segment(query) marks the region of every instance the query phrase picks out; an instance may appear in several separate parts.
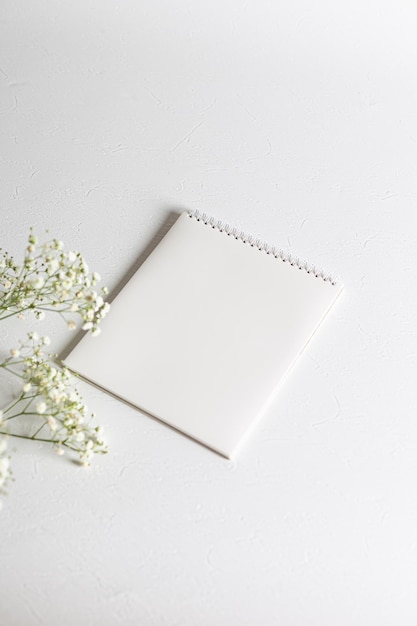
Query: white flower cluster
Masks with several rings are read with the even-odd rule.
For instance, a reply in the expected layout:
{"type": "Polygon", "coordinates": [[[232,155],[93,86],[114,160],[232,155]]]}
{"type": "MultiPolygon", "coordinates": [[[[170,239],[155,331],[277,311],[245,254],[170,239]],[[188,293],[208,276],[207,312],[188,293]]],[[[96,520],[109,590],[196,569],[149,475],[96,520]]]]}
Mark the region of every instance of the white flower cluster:
{"type": "Polygon", "coordinates": [[[59,454],[64,453],[64,447],[78,453],[81,463],[88,465],[92,454],[108,452],[102,436],[102,427],[91,424],[95,414],[89,415],[87,406],[83,402],[73,383],[74,378],[66,368],[60,369],[51,362],[49,356],[44,354],[44,346],[49,344],[49,339],[32,332],[25,343],[10,351],[11,355],[6,362],[6,368],[19,376],[19,366],[24,366],[21,372],[22,384],[20,398],[9,407],[2,418],[5,424],[16,417],[25,415],[34,417],[34,433],[30,438],[54,443],[59,454]]]}
{"type": "MultiPolygon", "coordinates": [[[[74,378],[67,369],[58,367],[44,350],[50,343],[49,337],[39,337],[36,332],[31,332],[26,341],[9,350],[9,356],[0,362],[0,368],[13,373],[21,379],[21,389],[19,397],[0,413],[0,493],[5,493],[4,487],[11,475],[7,450],[7,437],[9,436],[53,443],[58,454],[64,454],[66,449],[77,453],[82,464],[88,465],[93,454],[106,452],[107,448],[102,437],[102,427],[93,425],[94,414],[90,414],[74,385],[74,378]],[[19,418],[26,415],[33,425],[32,435],[19,429],[19,418]]],[[[111,306],[103,300],[108,291],[104,287],[98,292],[96,286],[101,279],[97,273],[91,273],[83,257],[77,252],[65,252],[63,243],[56,239],[40,244],[31,229],[22,265],[18,265],[8,253],[0,249],[0,321],[13,316],[23,319],[31,312],[38,319],[43,319],[45,312],[54,312],[66,318],[68,329],[73,330],[77,327],[76,318],[81,318],[81,327],[95,335],[100,332],[99,325],[111,306]]]]}
{"type": "MultiPolygon", "coordinates": [[[[103,298],[108,292],[107,288],[103,287],[100,294],[95,287],[101,279],[97,272],[91,273],[81,253],[70,251],[65,253],[62,242],[56,239],[40,244],[31,230],[25,253],[23,264],[19,266],[8,253],[0,251],[0,320],[15,314],[23,320],[27,313],[33,313],[37,319],[43,319],[46,311],[56,311],[62,314],[75,314],[82,318],[84,330],[91,330],[93,334],[100,334],[99,324],[111,307],[103,298]]],[[[77,326],[75,319],[69,319],[67,323],[70,330],[74,330],[77,326]]]]}

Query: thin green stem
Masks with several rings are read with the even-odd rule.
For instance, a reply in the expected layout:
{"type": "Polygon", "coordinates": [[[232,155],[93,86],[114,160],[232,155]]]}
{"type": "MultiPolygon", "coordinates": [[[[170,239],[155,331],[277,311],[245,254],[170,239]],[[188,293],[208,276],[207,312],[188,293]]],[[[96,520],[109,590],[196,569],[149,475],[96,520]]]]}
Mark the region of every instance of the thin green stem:
{"type": "Polygon", "coordinates": [[[24,415],[39,415],[38,413],[28,412],[26,410],[31,404],[34,398],[39,397],[39,394],[35,394],[31,396],[22,396],[6,409],[5,415],[19,403],[28,400],[23,409],[17,413],[13,415],[5,417],[3,421],[8,421],[17,417],[24,415]]]}
{"type": "Polygon", "coordinates": [[[6,366],[7,371],[11,373],[20,378],[22,378],[22,375],[20,373],[16,372],[11,369],[10,369],[7,367],[6,366]]]}
{"type": "Polygon", "coordinates": [[[7,409],[5,409],[4,414],[5,414],[15,407],[22,399],[22,396],[19,397],[19,398],[7,407],[7,409]]]}
{"type": "Polygon", "coordinates": [[[44,422],[36,431],[31,437],[31,439],[35,440],[36,439],[36,435],[46,426],[46,422],[44,422]]]}
{"type": "Polygon", "coordinates": [[[6,315],[0,315],[0,321],[16,315],[21,311],[18,310],[13,312],[6,315]]]}
{"type": "Polygon", "coordinates": [[[64,445],[67,447],[71,447],[64,442],[60,442],[53,439],[39,438],[38,436],[35,440],[33,436],[31,436],[18,434],[4,431],[0,431],[0,435],[2,435],[20,438],[29,440],[33,440],[50,443],[54,443],[64,445]]]}

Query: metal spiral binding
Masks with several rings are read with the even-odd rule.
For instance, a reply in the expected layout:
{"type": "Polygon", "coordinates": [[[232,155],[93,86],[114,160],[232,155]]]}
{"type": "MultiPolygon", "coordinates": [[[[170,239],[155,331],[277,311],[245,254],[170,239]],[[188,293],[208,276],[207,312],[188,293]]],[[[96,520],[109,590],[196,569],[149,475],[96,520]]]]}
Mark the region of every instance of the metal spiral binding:
{"type": "Polygon", "coordinates": [[[261,251],[295,267],[306,272],[335,286],[336,280],[330,274],[326,273],[322,270],[317,269],[314,265],[302,261],[297,257],[293,256],[283,250],[270,245],[257,239],[221,221],[195,210],[196,211],[187,211],[189,217],[203,223],[212,228],[225,233],[230,236],[261,251]]]}

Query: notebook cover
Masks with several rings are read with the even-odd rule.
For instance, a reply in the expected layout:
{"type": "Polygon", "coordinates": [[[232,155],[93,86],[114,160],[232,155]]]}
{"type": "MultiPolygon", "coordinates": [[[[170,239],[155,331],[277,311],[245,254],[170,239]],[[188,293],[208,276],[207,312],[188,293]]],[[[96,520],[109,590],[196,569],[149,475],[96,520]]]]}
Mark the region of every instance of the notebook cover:
{"type": "Polygon", "coordinates": [[[274,395],[280,383],[339,295],[343,287],[313,269],[220,223],[194,213],[184,212],[112,303],[112,309],[102,323],[102,333],[97,337],[85,336],[65,359],[67,366],[95,384],[179,430],[228,458],[232,458],[274,395]]]}

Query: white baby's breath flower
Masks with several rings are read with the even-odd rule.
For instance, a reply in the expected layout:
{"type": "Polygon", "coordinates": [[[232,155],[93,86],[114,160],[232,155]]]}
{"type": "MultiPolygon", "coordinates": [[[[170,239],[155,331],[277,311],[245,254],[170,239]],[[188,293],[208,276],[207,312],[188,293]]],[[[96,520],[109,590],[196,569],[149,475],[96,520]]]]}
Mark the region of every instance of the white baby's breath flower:
{"type": "Polygon", "coordinates": [[[72,320],[69,320],[67,324],[69,330],[75,330],[77,325],[76,326],[76,322],[72,320]]]}
{"type": "Polygon", "coordinates": [[[43,336],[41,340],[43,345],[48,346],[50,345],[51,341],[49,337],[50,336],[43,336]]]}
{"type": "Polygon", "coordinates": [[[58,389],[52,389],[48,394],[53,403],[58,404],[61,398],[61,394],[58,389]]]}
{"type": "Polygon", "coordinates": [[[20,356],[20,350],[16,348],[12,349],[10,349],[10,355],[15,358],[16,358],[20,356]]]}
{"type": "Polygon", "coordinates": [[[33,288],[38,290],[42,288],[44,286],[45,282],[44,278],[42,276],[38,275],[32,279],[30,283],[33,288]]]}
{"type": "Polygon", "coordinates": [[[96,298],[95,304],[97,309],[103,306],[104,301],[102,297],[103,296],[98,295],[96,298]]]}
{"type": "Polygon", "coordinates": [[[44,414],[46,410],[46,403],[42,401],[40,402],[38,402],[36,406],[36,410],[38,414],[44,414]]]}
{"type": "Polygon", "coordinates": [[[43,320],[45,316],[45,315],[44,311],[40,310],[36,310],[38,311],[35,311],[35,315],[38,320],[43,320]]]}
{"type": "Polygon", "coordinates": [[[101,328],[97,327],[94,327],[92,330],[92,335],[94,336],[98,336],[101,332],[101,328]]]}
{"type": "Polygon", "coordinates": [[[35,331],[33,331],[29,333],[28,334],[29,339],[35,341],[35,342],[38,341],[39,337],[38,333],[35,331]]]}
{"type": "Polygon", "coordinates": [[[55,432],[57,429],[57,423],[56,419],[52,416],[50,416],[47,421],[48,425],[52,432],[55,432]]]}
{"type": "Polygon", "coordinates": [[[47,269],[47,273],[50,275],[54,274],[57,271],[59,267],[59,263],[57,259],[55,257],[48,262],[47,269]]]}
{"type": "Polygon", "coordinates": [[[89,330],[93,327],[93,323],[91,322],[85,322],[82,327],[83,330],[89,330]]]}
{"type": "Polygon", "coordinates": [[[22,389],[24,393],[28,393],[31,389],[32,386],[30,382],[28,382],[23,385],[22,389]]]}

